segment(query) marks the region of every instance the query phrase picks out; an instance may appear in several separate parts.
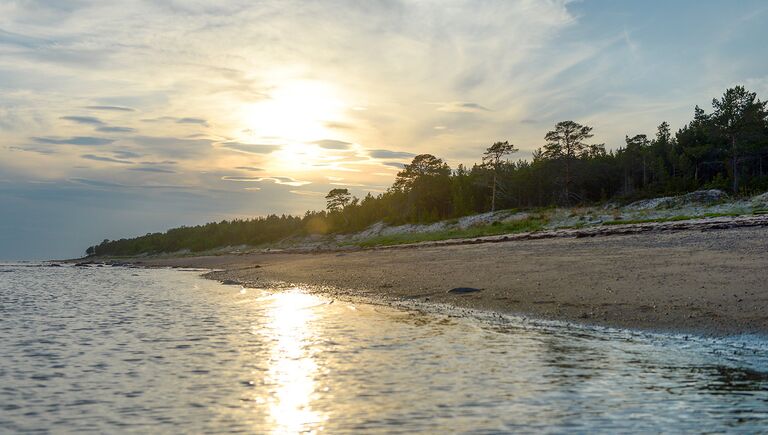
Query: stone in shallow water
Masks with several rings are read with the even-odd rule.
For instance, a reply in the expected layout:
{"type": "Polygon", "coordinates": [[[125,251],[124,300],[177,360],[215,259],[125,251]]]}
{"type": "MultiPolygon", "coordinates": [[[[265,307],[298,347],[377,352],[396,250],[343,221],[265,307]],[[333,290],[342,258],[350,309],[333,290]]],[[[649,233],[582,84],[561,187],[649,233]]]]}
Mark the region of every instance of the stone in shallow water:
{"type": "Polygon", "coordinates": [[[467,287],[457,287],[448,291],[448,293],[458,294],[462,294],[478,292],[482,290],[482,289],[467,287]]]}

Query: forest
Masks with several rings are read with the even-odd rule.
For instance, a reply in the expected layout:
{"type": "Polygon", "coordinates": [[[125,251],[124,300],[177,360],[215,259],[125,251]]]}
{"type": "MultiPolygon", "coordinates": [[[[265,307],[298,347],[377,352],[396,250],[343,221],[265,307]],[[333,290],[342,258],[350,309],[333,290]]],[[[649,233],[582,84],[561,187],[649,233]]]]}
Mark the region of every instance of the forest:
{"type": "Polygon", "coordinates": [[[398,173],[394,183],[385,193],[358,198],[351,195],[348,189],[336,188],[328,192],[326,210],[308,211],[303,216],[273,215],[244,220],[229,220],[190,227],[182,227],[129,239],[107,240],[86,250],[87,255],[123,256],[188,250],[195,252],[226,246],[247,245],[257,246],[311,234],[333,234],[359,231],[379,221],[393,224],[430,222],[500,209],[531,209],[541,207],[586,205],[609,201],[626,202],[649,197],[679,194],[706,188],[722,189],[738,197],[768,190],[768,115],[765,103],[741,85],[726,90],[721,97],[713,99],[710,113],[696,106],[690,122],[673,132],[667,122],[662,122],[653,134],[634,134],[626,136],[625,143],[613,150],[606,150],[605,144],[591,143],[593,127],[570,121],[559,122],[544,136],[543,145],[533,153],[533,160],[513,159],[518,147],[508,141],[499,141],[489,145],[479,162],[469,167],[461,165],[452,170],[441,158],[428,154],[418,155],[398,173]]]}

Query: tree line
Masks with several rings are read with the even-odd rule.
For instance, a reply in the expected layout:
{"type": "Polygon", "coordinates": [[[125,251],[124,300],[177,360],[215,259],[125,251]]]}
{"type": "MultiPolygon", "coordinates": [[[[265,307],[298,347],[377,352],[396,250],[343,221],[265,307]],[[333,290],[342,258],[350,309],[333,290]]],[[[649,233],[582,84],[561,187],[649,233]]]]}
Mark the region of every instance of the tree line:
{"type": "Polygon", "coordinates": [[[742,86],[735,86],[713,101],[710,113],[696,106],[692,120],[674,133],[667,122],[662,122],[652,136],[641,134],[627,135],[621,147],[608,151],[603,144],[590,143],[593,127],[570,121],[559,122],[544,137],[544,145],[534,152],[532,160],[512,159],[518,148],[508,141],[495,142],[487,148],[480,161],[469,168],[461,164],[453,170],[442,159],[430,154],[418,155],[398,173],[392,186],[385,192],[375,196],[369,193],[361,199],[351,195],[348,189],[336,188],[328,192],[326,210],[306,212],[304,216],[273,215],[251,219],[224,221],[191,227],[183,227],[130,239],[107,240],[86,250],[87,255],[136,255],[142,253],[174,252],[185,249],[195,252],[226,246],[267,244],[298,236],[359,231],[379,221],[393,224],[429,222],[499,209],[581,205],[613,200],[628,201],[647,197],[678,194],[706,188],[727,190],[737,196],[768,190],[768,115],[766,104],[742,86]]]}

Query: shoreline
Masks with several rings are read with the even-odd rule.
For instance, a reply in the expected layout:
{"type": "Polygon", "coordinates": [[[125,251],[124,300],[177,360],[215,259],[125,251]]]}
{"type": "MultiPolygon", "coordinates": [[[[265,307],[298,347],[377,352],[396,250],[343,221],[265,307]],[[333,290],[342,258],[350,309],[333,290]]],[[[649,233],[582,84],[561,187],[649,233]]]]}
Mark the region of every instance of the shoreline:
{"type": "Polygon", "coordinates": [[[718,336],[749,334],[768,335],[768,285],[764,282],[768,264],[768,218],[756,217],[740,221],[732,219],[629,225],[600,232],[593,230],[572,230],[566,235],[535,236],[525,235],[493,236],[482,239],[455,240],[373,249],[312,252],[282,252],[190,257],[129,259],[124,262],[143,267],[175,267],[215,269],[204,277],[247,287],[298,286],[337,299],[348,298],[394,305],[410,302],[445,304],[458,310],[466,309],[552,321],[645,331],[718,336]],[[452,291],[458,287],[476,290],[452,291]]]}

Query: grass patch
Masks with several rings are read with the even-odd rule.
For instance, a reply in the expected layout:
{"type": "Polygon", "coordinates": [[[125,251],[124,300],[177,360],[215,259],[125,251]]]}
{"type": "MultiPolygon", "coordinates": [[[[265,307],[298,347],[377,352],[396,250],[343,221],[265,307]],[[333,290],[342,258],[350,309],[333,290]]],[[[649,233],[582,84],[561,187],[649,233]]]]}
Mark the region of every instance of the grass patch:
{"type": "Polygon", "coordinates": [[[432,241],[437,241],[453,239],[472,238],[478,237],[526,232],[541,230],[546,223],[546,220],[541,218],[530,218],[528,219],[501,223],[496,221],[494,224],[469,228],[462,230],[452,230],[424,233],[416,233],[398,234],[386,236],[380,236],[356,242],[352,242],[348,244],[363,247],[386,246],[432,241]]]}

